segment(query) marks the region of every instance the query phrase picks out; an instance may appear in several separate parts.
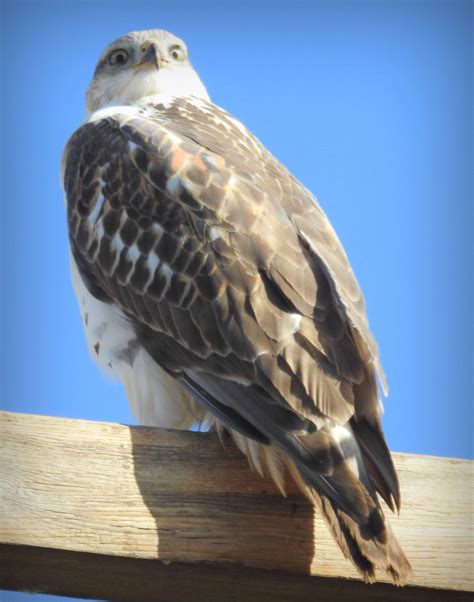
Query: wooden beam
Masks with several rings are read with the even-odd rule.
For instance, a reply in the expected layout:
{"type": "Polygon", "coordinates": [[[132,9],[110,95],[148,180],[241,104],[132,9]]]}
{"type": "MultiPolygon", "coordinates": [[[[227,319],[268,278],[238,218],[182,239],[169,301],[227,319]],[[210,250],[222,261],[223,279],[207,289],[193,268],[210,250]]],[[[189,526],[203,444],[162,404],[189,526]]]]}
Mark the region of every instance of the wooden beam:
{"type": "Polygon", "coordinates": [[[130,602],[182,602],[186,600],[194,602],[306,602],[310,601],[322,602],[338,600],[344,602],[398,602],[402,600],[417,602],[472,602],[472,593],[423,588],[410,586],[401,590],[385,583],[369,585],[350,579],[318,577],[232,565],[188,563],[173,562],[168,564],[155,560],[128,558],[54,550],[36,547],[4,546],[0,545],[0,564],[2,571],[0,582],[5,589],[25,589],[29,591],[74,596],[84,598],[130,602]]]}
{"type": "Polygon", "coordinates": [[[320,600],[471,600],[474,587],[472,558],[473,514],[472,502],[473,461],[394,454],[401,481],[403,504],[401,516],[389,519],[415,570],[411,586],[401,589],[382,583],[370,587],[358,581],[356,572],[335,545],[320,517],[289,482],[288,497],[283,499],[270,482],[251,472],[242,456],[230,444],[225,451],[213,434],[192,433],[0,412],[0,492],[1,496],[0,551],[0,587],[113,600],[181,600],[185,597],[200,600],[307,600],[310,596],[320,600]]]}

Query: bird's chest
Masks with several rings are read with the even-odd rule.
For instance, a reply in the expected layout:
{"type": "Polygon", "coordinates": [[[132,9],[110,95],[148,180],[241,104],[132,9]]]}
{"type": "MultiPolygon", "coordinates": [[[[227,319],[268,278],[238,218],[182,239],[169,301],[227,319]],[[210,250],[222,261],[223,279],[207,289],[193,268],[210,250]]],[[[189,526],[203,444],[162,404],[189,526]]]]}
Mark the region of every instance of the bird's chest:
{"type": "Polygon", "coordinates": [[[131,366],[138,349],[138,342],[132,327],[117,305],[105,303],[97,299],[89,292],[80,275],[75,261],[71,254],[70,264],[73,287],[78,301],[82,322],[90,354],[103,372],[111,376],[119,376],[119,363],[128,362],[131,366]]]}
{"type": "Polygon", "coordinates": [[[70,260],[73,285],[78,302],[83,325],[90,354],[105,374],[121,381],[124,386],[133,414],[140,424],[170,428],[186,429],[204,420],[212,421],[204,409],[199,406],[149,355],[140,343],[130,323],[117,305],[102,302],[92,295],[83,282],[72,254],[70,260]]]}

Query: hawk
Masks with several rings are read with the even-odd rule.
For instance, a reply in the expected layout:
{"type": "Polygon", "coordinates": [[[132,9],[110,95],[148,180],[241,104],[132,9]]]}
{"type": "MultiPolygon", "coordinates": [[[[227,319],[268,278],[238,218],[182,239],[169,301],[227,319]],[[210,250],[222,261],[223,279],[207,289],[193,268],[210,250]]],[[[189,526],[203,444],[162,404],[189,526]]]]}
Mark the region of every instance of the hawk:
{"type": "Polygon", "coordinates": [[[393,510],[401,508],[398,479],[381,427],[380,386],[386,390],[377,345],[369,329],[364,300],[341,243],[315,198],[238,120],[213,103],[189,59],[184,41],[161,29],[128,33],[108,46],[101,56],[87,92],[87,120],[68,140],[63,159],[63,178],[66,197],[72,276],[90,352],[101,367],[123,381],[135,417],[143,424],[184,429],[201,422],[231,436],[256,471],[270,475],[283,493],[285,473],[289,473],[325,518],[338,545],[367,581],[374,581],[376,568],[386,572],[396,584],[405,584],[411,567],[385,519],[378,496],[393,510]]]}

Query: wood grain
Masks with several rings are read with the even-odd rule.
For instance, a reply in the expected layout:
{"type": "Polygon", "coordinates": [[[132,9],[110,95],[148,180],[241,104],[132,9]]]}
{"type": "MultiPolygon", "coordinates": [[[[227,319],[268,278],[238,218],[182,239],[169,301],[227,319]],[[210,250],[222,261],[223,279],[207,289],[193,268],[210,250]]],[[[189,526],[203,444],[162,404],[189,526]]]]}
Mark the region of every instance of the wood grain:
{"type": "MultiPolygon", "coordinates": [[[[280,496],[272,483],[251,472],[242,456],[229,444],[225,450],[213,434],[190,433],[20,414],[0,413],[1,563],[9,563],[9,571],[0,570],[0,586],[15,589],[40,587],[49,592],[80,596],[76,579],[66,578],[67,567],[85,567],[92,557],[101,569],[121,565],[120,571],[156,573],[157,589],[176,580],[177,598],[168,593],[163,599],[176,601],[183,592],[181,573],[202,582],[193,599],[213,600],[197,592],[219,585],[221,595],[228,574],[229,596],[237,578],[246,585],[244,600],[253,600],[249,593],[259,575],[272,595],[271,600],[306,599],[296,592],[314,595],[332,591],[343,592],[346,586],[361,598],[341,597],[349,600],[472,599],[466,592],[473,591],[473,461],[395,454],[395,463],[400,476],[403,504],[401,516],[389,519],[415,570],[410,588],[400,589],[384,584],[370,586],[352,581],[358,575],[336,546],[319,516],[289,482],[287,499],[280,496]],[[37,583],[40,576],[49,575],[47,584],[37,583]],[[280,585],[282,581],[293,584],[291,590],[280,585]],[[63,591],[69,582],[72,591],[63,591]],[[339,589],[329,585],[337,581],[339,589]]],[[[88,596],[98,599],[100,591],[88,591],[88,596]]]]}

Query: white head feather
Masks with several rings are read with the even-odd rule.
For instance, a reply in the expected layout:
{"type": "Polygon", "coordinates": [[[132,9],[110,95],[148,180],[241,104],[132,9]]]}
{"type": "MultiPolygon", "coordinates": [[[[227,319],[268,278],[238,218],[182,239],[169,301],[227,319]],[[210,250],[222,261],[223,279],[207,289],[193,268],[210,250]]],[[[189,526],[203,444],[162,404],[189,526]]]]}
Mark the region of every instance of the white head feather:
{"type": "Polygon", "coordinates": [[[172,96],[187,96],[191,95],[208,100],[209,96],[203,84],[188,58],[187,48],[183,41],[172,34],[163,30],[145,30],[127,34],[108,45],[100,58],[87,92],[87,110],[89,114],[97,110],[108,106],[133,104],[149,96],[161,95],[172,96]]]}

